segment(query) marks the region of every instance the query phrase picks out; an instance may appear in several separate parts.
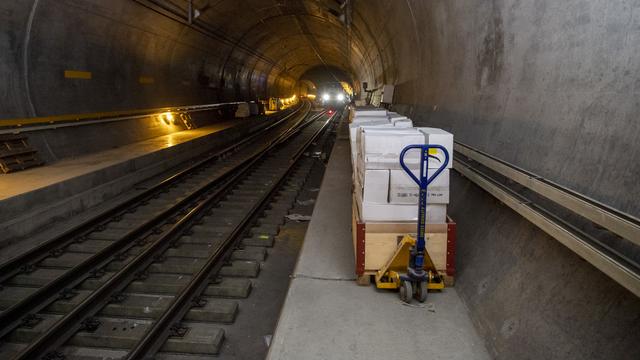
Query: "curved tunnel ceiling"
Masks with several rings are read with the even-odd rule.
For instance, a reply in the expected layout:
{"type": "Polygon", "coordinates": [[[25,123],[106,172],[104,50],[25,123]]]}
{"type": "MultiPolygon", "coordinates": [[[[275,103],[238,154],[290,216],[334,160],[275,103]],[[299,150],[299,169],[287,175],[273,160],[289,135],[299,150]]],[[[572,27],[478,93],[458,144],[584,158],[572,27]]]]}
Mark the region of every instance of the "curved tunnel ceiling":
{"type": "MultiPolygon", "coordinates": [[[[233,45],[226,54],[227,60],[237,64],[249,65],[251,71],[267,62],[270,66],[270,77],[285,78],[291,81],[297,81],[307,70],[320,66],[338,68],[348,73],[352,80],[374,76],[378,53],[368,45],[376,43],[370,31],[351,22],[350,7],[342,0],[290,0],[272,1],[196,0],[192,5],[200,13],[194,23],[209,28],[215,29],[215,33],[223,36],[231,41],[233,45]]],[[[168,0],[138,1],[144,5],[175,9],[180,12],[186,12],[188,8],[188,1],[168,0]]]]}
{"type": "Polygon", "coordinates": [[[9,94],[0,108],[0,117],[24,117],[230,101],[292,95],[302,75],[311,69],[339,69],[348,75],[349,81],[357,91],[361,82],[367,81],[372,89],[396,78],[398,57],[407,47],[415,50],[417,42],[411,35],[411,23],[406,21],[409,6],[402,2],[333,0],[192,0],[196,16],[189,22],[189,0],[124,0],[107,2],[96,0],[31,0],[0,5],[0,16],[12,15],[0,23],[0,48],[0,55],[7,60],[0,67],[0,72],[6,75],[6,81],[0,85],[0,93],[9,94]],[[91,75],[91,82],[65,78],[66,70],[91,75]],[[406,40],[397,52],[393,40],[396,32],[406,40]],[[396,14],[393,22],[388,19],[390,14],[396,14]]]}

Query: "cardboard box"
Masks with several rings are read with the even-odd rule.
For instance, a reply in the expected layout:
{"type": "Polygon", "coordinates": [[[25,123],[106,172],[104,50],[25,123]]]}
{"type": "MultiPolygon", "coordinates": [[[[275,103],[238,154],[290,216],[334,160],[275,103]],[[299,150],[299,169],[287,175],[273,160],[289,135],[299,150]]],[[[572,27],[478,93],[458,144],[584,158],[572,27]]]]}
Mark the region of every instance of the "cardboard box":
{"type": "MultiPolygon", "coordinates": [[[[409,176],[404,170],[390,170],[389,191],[389,203],[394,204],[419,204],[419,186],[409,176]]],[[[445,169],[427,188],[427,204],[449,204],[449,191],[450,187],[449,176],[449,169],[445,169]]],[[[428,175],[432,176],[436,169],[428,169],[428,175]]],[[[419,170],[415,172],[417,177],[419,170]]]]}
{"type": "Polygon", "coordinates": [[[407,118],[407,117],[398,113],[394,112],[388,112],[388,116],[390,120],[396,119],[407,118]]]}
{"type": "MultiPolygon", "coordinates": [[[[361,221],[388,221],[392,222],[401,221],[417,222],[418,212],[418,204],[382,204],[363,202],[363,198],[359,191],[355,191],[356,203],[361,221]]],[[[446,222],[446,214],[447,204],[432,204],[427,206],[426,216],[427,215],[427,224],[443,223],[446,222]]]]}
{"type": "Polygon", "coordinates": [[[413,123],[410,119],[406,118],[402,118],[404,119],[391,119],[391,121],[396,128],[411,128],[413,127],[413,123]]]}
{"type": "Polygon", "coordinates": [[[349,113],[349,122],[353,122],[355,118],[366,117],[387,117],[387,110],[385,109],[378,108],[371,106],[350,106],[349,113]]]}
{"type": "MultiPolygon", "coordinates": [[[[380,129],[366,128],[361,128],[357,137],[358,149],[357,160],[359,169],[401,169],[399,161],[399,156],[401,152],[406,146],[414,144],[423,144],[425,140],[424,134],[412,128],[407,129],[399,128],[380,129]]],[[[420,152],[416,150],[409,153],[405,156],[405,163],[414,168],[419,165],[420,157],[420,152]]]]}
{"type": "MultiPolygon", "coordinates": [[[[447,168],[451,168],[453,161],[453,135],[441,129],[429,128],[383,128],[373,129],[362,129],[357,135],[358,157],[361,156],[359,167],[366,169],[400,169],[399,158],[401,152],[407,145],[422,144],[435,144],[444,146],[450,156],[447,168]]],[[[420,150],[412,150],[405,155],[405,162],[408,167],[415,169],[419,168],[420,150]]],[[[429,151],[431,156],[428,163],[428,168],[438,168],[444,160],[444,156],[441,151],[434,149],[429,151]]]]}
{"type": "Polygon", "coordinates": [[[351,124],[360,124],[375,121],[381,121],[390,122],[389,118],[386,116],[357,116],[359,117],[354,117],[351,122],[351,124]]]}
{"type": "Polygon", "coordinates": [[[371,107],[356,107],[354,110],[354,119],[355,117],[364,116],[387,116],[387,111],[388,110],[379,108],[371,107]]]}
{"type": "Polygon", "coordinates": [[[369,121],[361,123],[353,123],[349,125],[352,162],[355,170],[355,164],[357,157],[358,148],[357,143],[357,139],[358,133],[362,127],[373,128],[377,127],[384,128],[392,128],[394,127],[393,123],[389,122],[386,118],[382,118],[379,120],[369,121]]]}
{"type": "MultiPolygon", "coordinates": [[[[453,158],[453,134],[438,128],[422,127],[416,128],[425,135],[425,144],[435,144],[444,146],[449,154],[449,163],[447,164],[447,168],[452,168],[453,158]]],[[[439,168],[444,161],[444,156],[441,151],[434,151],[429,153],[434,157],[430,157],[428,168],[439,168]]]]}
{"type": "Polygon", "coordinates": [[[364,122],[359,123],[355,123],[349,124],[350,133],[350,137],[352,141],[357,141],[357,134],[360,127],[378,127],[393,128],[394,124],[384,118],[377,120],[372,120],[364,122]]]}
{"type": "Polygon", "coordinates": [[[389,182],[390,175],[388,170],[365,170],[362,181],[358,185],[362,184],[363,200],[364,202],[376,204],[388,204],[389,182]]]}

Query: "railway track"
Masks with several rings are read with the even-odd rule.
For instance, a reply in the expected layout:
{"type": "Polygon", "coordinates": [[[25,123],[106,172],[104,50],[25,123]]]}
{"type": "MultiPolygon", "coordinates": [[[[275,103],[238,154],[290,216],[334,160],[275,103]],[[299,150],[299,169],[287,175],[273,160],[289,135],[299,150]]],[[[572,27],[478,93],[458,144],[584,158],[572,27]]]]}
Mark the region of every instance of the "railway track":
{"type": "Polygon", "coordinates": [[[0,317],[1,331],[0,354],[2,358],[31,359],[39,358],[56,359],[83,357],[80,353],[91,354],[91,348],[112,349],[115,358],[139,359],[155,357],[164,358],[214,355],[219,353],[225,336],[221,324],[232,323],[238,311],[237,298],[247,297],[251,290],[250,278],[256,276],[278,229],[304,181],[313,161],[301,155],[327,127],[329,120],[323,113],[309,113],[309,105],[305,104],[299,111],[286,117],[262,132],[246,139],[243,145],[223,150],[168,179],[126,203],[1,266],[0,317]]]}

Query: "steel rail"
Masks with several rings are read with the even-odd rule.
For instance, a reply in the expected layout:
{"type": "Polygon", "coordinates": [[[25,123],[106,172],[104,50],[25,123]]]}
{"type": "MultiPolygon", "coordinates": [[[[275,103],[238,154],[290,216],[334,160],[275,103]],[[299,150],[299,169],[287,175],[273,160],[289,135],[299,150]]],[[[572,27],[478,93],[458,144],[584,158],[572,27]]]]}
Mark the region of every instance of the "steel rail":
{"type": "MultiPolygon", "coordinates": [[[[292,170],[304,152],[326,128],[333,118],[332,115],[315,133],[290,159],[287,169],[282,174],[279,179],[268,192],[264,194],[232,232],[207,260],[205,264],[191,280],[173,300],[171,304],[158,320],[154,322],[152,326],[138,343],[128,354],[126,359],[148,359],[153,357],[160,349],[168,337],[171,326],[181,320],[190,309],[189,304],[207,287],[210,276],[218,271],[222,265],[222,260],[229,257],[233,248],[241,238],[247,226],[257,217],[277,191],[287,179],[292,170]]],[[[291,136],[295,134],[314,120],[312,120],[301,126],[291,136]]]]}
{"type": "Polygon", "coordinates": [[[284,117],[235,144],[228,146],[201,160],[181,171],[165,179],[139,194],[111,208],[97,214],[88,219],[82,223],[69,229],[52,239],[33,248],[28,251],[8,260],[0,265],[0,283],[3,283],[20,272],[20,268],[26,264],[33,264],[48,256],[50,252],[58,248],[65,246],[67,242],[79,237],[109,220],[104,218],[112,218],[124,212],[133,206],[151,197],[159,191],[199,168],[227,153],[254,140],[268,131],[278,126],[296,114],[296,112],[302,110],[302,105],[294,111],[284,116],[284,117]]]}
{"type": "MultiPolygon", "coordinates": [[[[151,232],[162,222],[204,194],[243,165],[240,163],[228,170],[215,180],[191,193],[176,204],[160,213],[144,223],[128,232],[122,237],[67,271],[11,307],[0,313],[0,323],[2,327],[0,331],[0,337],[4,336],[18,326],[25,315],[39,311],[55,300],[58,295],[66,288],[72,288],[84,280],[92,269],[100,268],[110,261],[115,255],[136,245],[134,240],[139,239],[151,232]]],[[[39,252],[38,257],[47,256],[48,252],[39,252]]],[[[64,239],[68,242],[73,240],[64,239]]],[[[284,120],[290,118],[287,116],[284,120]]]]}
{"type": "Polygon", "coordinates": [[[242,163],[237,165],[229,172],[230,176],[214,192],[210,194],[160,236],[152,242],[121,269],[107,280],[97,289],[88,296],[70,312],[65,315],[39,336],[20,352],[16,359],[32,359],[47,353],[61,345],[76,332],[82,328],[82,321],[94,315],[103,306],[110,301],[109,295],[124,289],[140,270],[146,267],[155,260],[154,254],[161,254],[170,246],[173,239],[180,235],[185,228],[195,222],[204,215],[210,206],[222,198],[230,188],[236,184],[238,179],[251,169],[252,165],[261,160],[264,155],[280,143],[274,140],[270,145],[242,163]]]}
{"type": "Polygon", "coordinates": [[[636,245],[640,245],[640,219],[634,217],[591,198],[537,175],[463,143],[455,142],[455,151],[524,186],[531,190],[589,220],[602,226],[625,239],[629,240],[636,245]]]}
{"type": "Polygon", "coordinates": [[[456,158],[454,162],[454,169],[511,208],[519,214],[591,264],[640,298],[640,267],[636,263],[598,243],[598,241],[565,222],[507,187],[471,165],[456,158]]]}

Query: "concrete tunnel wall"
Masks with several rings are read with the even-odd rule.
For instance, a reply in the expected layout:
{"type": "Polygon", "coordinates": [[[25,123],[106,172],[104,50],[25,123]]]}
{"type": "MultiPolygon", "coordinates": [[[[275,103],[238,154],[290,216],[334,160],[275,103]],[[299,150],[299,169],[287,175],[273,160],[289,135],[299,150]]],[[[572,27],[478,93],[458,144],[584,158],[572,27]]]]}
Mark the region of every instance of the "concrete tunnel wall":
{"type": "MultiPolygon", "coordinates": [[[[356,2],[356,9],[385,45],[378,51],[392,54],[384,81],[396,84],[394,108],[410,116],[418,124],[447,128],[463,142],[636,216],[640,215],[640,161],[639,85],[640,9],[639,1],[522,1],[495,0],[489,1],[458,1],[356,2]]],[[[450,213],[458,222],[458,252],[459,276],[456,284],[491,352],[500,359],[623,359],[640,358],[640,300],[605,275],[465,179],[453,175],[450,213]]]]}
{"type": "Polygon", "coordinates": [[[91,112],[150,108],[173,105],[188,105],[271,96],[291,96],[297,81],[264,60],[243,58],[243,53],[231,44],[215,39],[131,1],[104,1],[98,0],[68,1],[36,0],[32,1],[5,1],[0,4],[0,73],[3,80],[0,84],[0,119],[91,112]],[[91,72],[91,79],[65,78],[65,70],[91,72]]]}
{"type": "MultiPolygon", "coordinates": [[[[407,1],[357,0],[341,7],[332,0],[217,2],[215,11],[207,10],[203,17],[235,41],[235,45],[209,36],[154,12],[133,1],[70,1],[39,0],[0,3],[0,72],[5,80],[0,85],[0,118],[204,103],[269,95],[288,95],[308,69],[334,67],[342,69],[357,83],[367,81],[372,89],[385,84],[396,84],[395,109],[410,116],[418,124],[451,129],[457,139],[629,213],[639,217],[640,136],[638,86],[640,59],[636,54],[640,40],[640,3],[636,1],[571,0],[407,1]],[[64,79],[63,70],[92,70],[93,80],[64,79]],[[239,48],[240,43],[266,56],[256,57],[239,48]],[[351,9],[345,20],[334,16],[337,9],[351,9]],[[153,83],[140,83],[140,77],[153,78],[153,83]]],[[[640,358],[640,300],[465,179],[453,175],[451,214],[458,222],[458,280],[456,285],[487,345],[497,358],[640,358]]]]}

